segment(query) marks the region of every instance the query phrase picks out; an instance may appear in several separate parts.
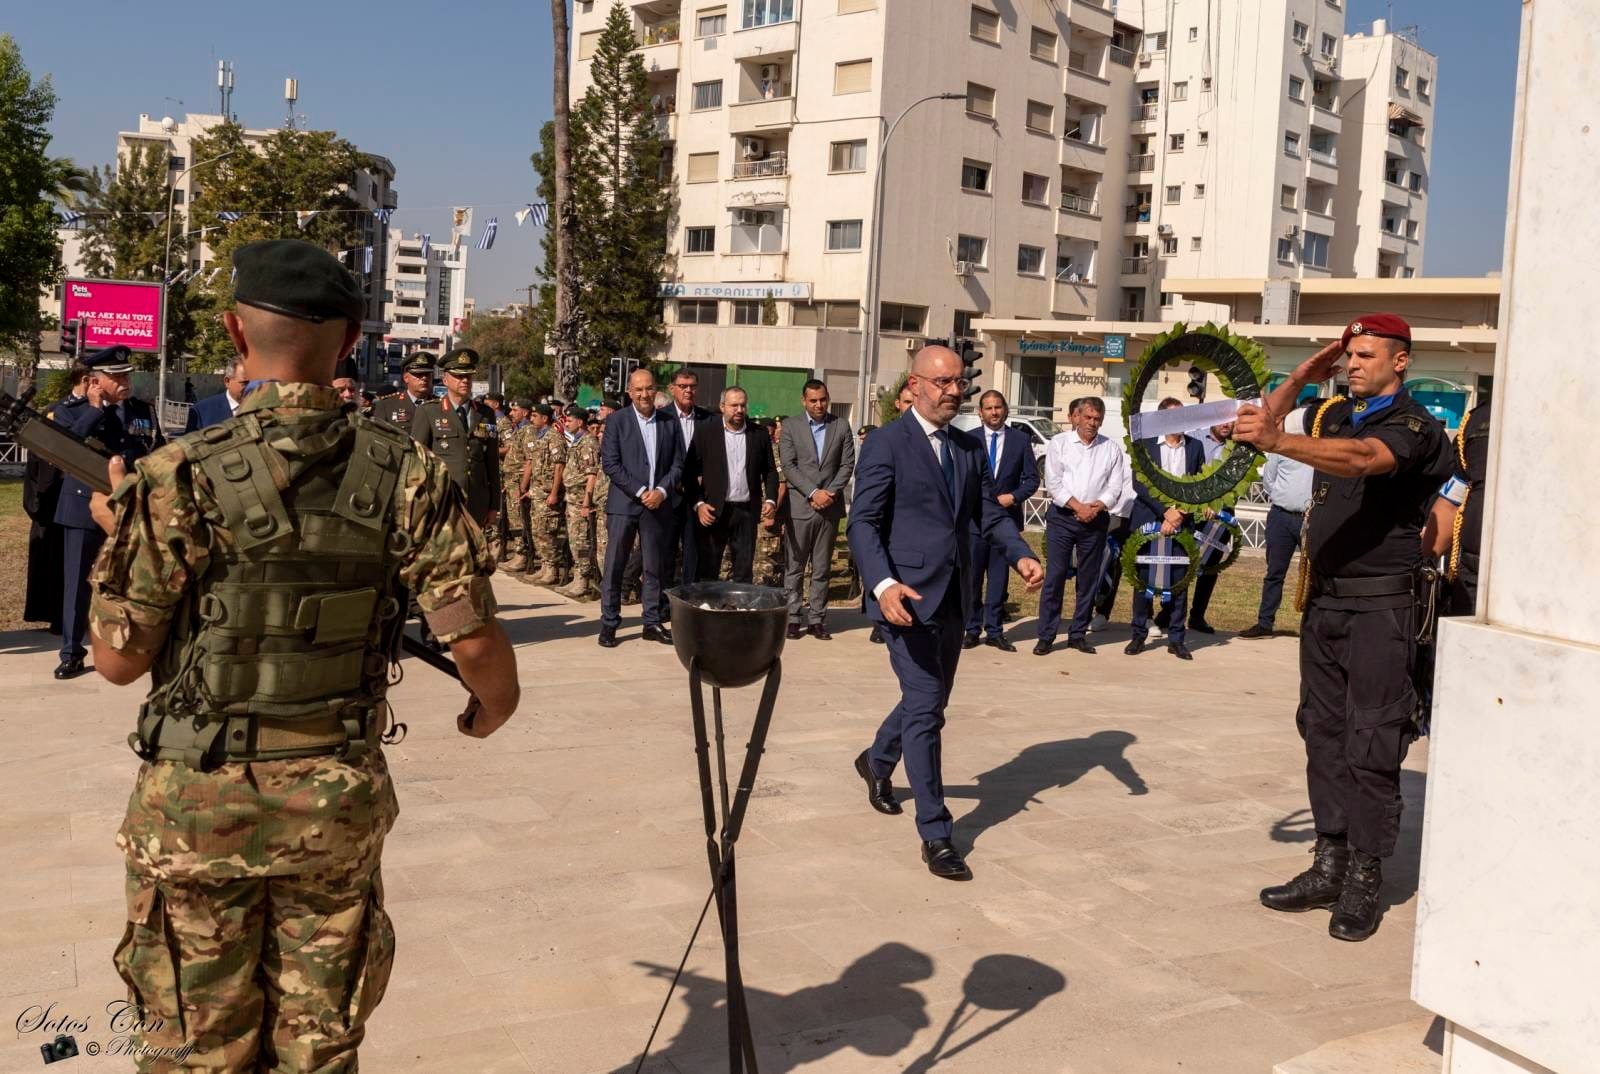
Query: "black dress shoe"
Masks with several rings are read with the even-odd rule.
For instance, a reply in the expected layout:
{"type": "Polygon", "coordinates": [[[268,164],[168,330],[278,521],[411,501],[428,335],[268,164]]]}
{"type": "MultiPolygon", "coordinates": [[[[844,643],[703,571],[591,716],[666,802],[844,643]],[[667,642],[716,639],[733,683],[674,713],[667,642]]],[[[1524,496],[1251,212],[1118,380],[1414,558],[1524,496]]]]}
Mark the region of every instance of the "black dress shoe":
{"type": "Polygon", "coordinates": [[[1259,893],[1262,905],[1274,910],[1297,913],[1319,908],[1332,908],[1339,900],[1351,859],[1351,850],[1344,842],[1336,843],[1326,836],[1319,835],[1313,851],[1314,859],[1310,867],[1284,884],[1265,888],[1259,893]]]}
{"type": "Polygon", "coordinates": [[[1329,935],[1336,939],[1353,942],[1364,941],[1377,931],[1381,915],[1379,892],[1381,885],[1381,859],[1358,851],[1353,851],[1349,867],[1329,925],[1329,935]]]}
{"type": "Polygon", "coordinates": [[[605,628],[602,628],[598,638],[598,643],[601,647],[614,648],[619,644],[614,630],[605,628]]]}
{"type": "Polygon", "coordinates": [[[989,636],[985,641],[984,644],[1004,652],[1017,652],[1016,646],[1003,636],[989,636]]]}
{"type": "Polygon", "coordinates": [[[664,626],[644,627],[642,634],[642,640],[649,641],[656,641],[668,645],[674,644],[669,630],[664,626]]]}
{"type": "Polygon", "coordinates": [[[930,873],[943,879],[964,880],[971,879],[972,875],[964,860],[948,838],[923,842],[921,852],[923,861],[927,864],[930,873]]]}
{"type": "Polygon", "coordinates": [[[85,669],[83,657],[62,660],[53,673],[55,679],[63,680],[75,677],[83,673],[85,669]]]}
{"type": "Polygon", "coordinates": [[[1216,632],[1214,627],[1202,617],[1195,617],[1190,619],[1187,625],[1189,630],[1193,630],[1206,635],[1214,635],[1216,632]]]}
{"type": "Polygon", "coordinates": [[[804,633],[803,629],[799,624],[791,623],[786,627],[786,638],[789,640],[798,640],[804,633]]]}
{"type": "Polygon", "coordinates": [[[1079,651],[1087,655],[1093,655],[1096,651],[1095,647],[1084,638],[1076,638],[1068,641],[1066,648],[1079,651]]]}
{"type": "Polygon", "coordinates": [[[1134,636],[1128,643],[1123,650],[1126,655],[1137,655],[1143,652],[1146,647],[1146,640],[1144,637],[1134,636]]]}
{"type": "Polygon", "coordinates": [[[1192,661],[1193,657],[1191,653],[1183,643],[1173,643],[1168,645],[1168,652],[1181,660],[1192,661]]]}
{"type": "Polygon", "coordinates": [[[878,626],[874,625],[869,635],[869,642],[876,644],[886,644],[881,628],[878,626]]]}
{"type": "Polygon", "coordinates": [[[857,758],[854,764],[855,770],[867,784],[867,795],[869,803],[876,811],[888,815],[898,815],[903,813],[903,808],[894,797],[891,779],[875,777],[869,765],[868,751],[864,750],[857,758]]]}
{"type": "Polygon", "coordinates": [[[830,631],[821,623],[811,625],[809,632],[816,639],[825,641],[833,639],[830,631]]]}
{"type": "Polygon", "coordinates": [[[981,643],[979,634],[966,634],[963,639],[961,649],[968,650],[978,647],[981,643]]]}
{"type": "Polygon", "coordinates": [[[1275,631],[1270,627],[1263,627],[1259,624],[1253,624],[1238,634],[1238,638],[1251,640],[1271,637],[1275,631]]]}
{"type": "Polygon", "coordinates": [[[1032,651],[1034,655],[1048,655],[1052,650],[1053,644],[1053,640],[1049,639],[1042,639],[1037,642],[1032,651]]]}

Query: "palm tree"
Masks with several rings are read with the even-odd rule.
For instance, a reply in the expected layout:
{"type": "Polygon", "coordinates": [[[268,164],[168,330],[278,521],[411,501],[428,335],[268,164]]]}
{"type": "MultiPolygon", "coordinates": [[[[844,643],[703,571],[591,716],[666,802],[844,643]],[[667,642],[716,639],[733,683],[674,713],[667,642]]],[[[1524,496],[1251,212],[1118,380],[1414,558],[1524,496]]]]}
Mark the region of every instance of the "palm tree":
{"type": "Polygon", "coordinates": [[[568,401],[576,399],[579,377],[577,348],[576,269],[572,255],[575,224],[571,195],[570,97],[568,62],[569,24],[567,14],[567,0],[551,0],[554,53],[553,117],[555,166],[555,203],[552,214],[556,233],[556,276],[554,329],[552,333],[555,353],[555,386],[557,396],[568,401]]]}
{"type": "Polygon", "coordinates": [[[98,171],[87,171],[80,167],[70,158],[53,158],[49,164],[49,175],[53,196],[56,203],[65,208],[73,209],[93,204],[101,189],[98,171]]]}

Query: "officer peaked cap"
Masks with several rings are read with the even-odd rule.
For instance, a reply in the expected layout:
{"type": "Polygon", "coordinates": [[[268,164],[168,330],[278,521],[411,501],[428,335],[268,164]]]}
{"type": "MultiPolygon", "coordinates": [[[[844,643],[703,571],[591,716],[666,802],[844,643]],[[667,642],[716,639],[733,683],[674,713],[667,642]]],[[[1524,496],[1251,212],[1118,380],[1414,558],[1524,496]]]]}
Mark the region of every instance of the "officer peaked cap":
{"type": "Polygon", "coordinates": [[[133,351],[125,345],[116,345],[93,352],[84,358],[84,366],[92,372],[113,375],[125,374],[132,371],[131,356],[133,351]]]}

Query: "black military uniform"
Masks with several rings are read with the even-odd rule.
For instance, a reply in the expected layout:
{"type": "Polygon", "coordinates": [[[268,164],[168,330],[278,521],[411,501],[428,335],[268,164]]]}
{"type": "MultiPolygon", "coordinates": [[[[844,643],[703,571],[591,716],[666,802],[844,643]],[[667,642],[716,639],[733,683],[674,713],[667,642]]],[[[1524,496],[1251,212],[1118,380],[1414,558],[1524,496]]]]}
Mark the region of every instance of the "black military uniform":
{"type": "MultiPolygon", "coordinates": [[[[1415,680],[1423,552],[1421,536],[1433,496],[1450,471],[1449,443],[1442,426],[1401,387],[1395,395],[1350,400],[1339,396],[1322,407],[1312,435],[1327,438],[1372,438],[1387,446],[1397,463],[1393,473],[1371,477],[1340,477],[1316,471],[1307,523],[1307,597],[1301,629],[1301,700],[1296,723],[1306,744],[1308,792],[1318,838],[1316,864],[1291,882],[1261,892],[1263,904],[1284,911],[1336,906],[1329,933],[1338,939],[1363,940],[1377,928],[1381,859],[1392,854],[1400,828],[1400,768],[1415,733],[1420,706],[1415,680]]],[[[1409,328],[1400,318],[1379,314],[1353,323],[1345,338],[1364,334],[1409,340],[1409,328]]]]}
{"type": "MultiPolygon", "coordinates": [[[[500,491],[499,435],[494,413],[488,406],[469,397],[457,406],[452,406],[447,396],[425,402],[416,408],[410,427],[412,437],[439,456],[466,497],[469,513],[481,526],[496,510],[500,491]]],[[[475,373],[479,359],[476,351],[459,347],[445,356],[437,365],[439,372],[468,378],[475,373]]]]}
{"type": "Polygon", "coordinates": [[[1453,485],[1466,497],[1459,505],[1459,515],[1446,560],[1446,584],[1442,614],[1456,616],[1471,616],[1475,612],[1489,446],[1490,407],[1486,402],[1471,411],[1458,433],[1454,447],[1453,485]]]}
{"type": "MultiPolygon", "coordinates": [[[[411,395],[408,387],[402,383],[401,390],[378,398],[373,406],[372,414],[377,419],[386,422],[403,431],[410,432],[417,408],[432,399],[431,394],[419,397],[411,395]]],[[[417,351],[408,357],[402,367],[402,373],[431,378],[434,373],[437,356],[431,352],[417,351]]]]}
{"type": "MultiPolygon", "coordinates": [[[[61,471],[36,454],[30,454],[24,473],[22,492],[23,509],[31,521],[28,548],[28,562],[23,619],[29,622],[47,622],[49,633],[61,633],[64,531],[54,520],[63,478],[61,471]]],[[[87,405],[87,397],[71,394],[45,411],[46,420],[52,421],[78,407],[87,405]]]]}

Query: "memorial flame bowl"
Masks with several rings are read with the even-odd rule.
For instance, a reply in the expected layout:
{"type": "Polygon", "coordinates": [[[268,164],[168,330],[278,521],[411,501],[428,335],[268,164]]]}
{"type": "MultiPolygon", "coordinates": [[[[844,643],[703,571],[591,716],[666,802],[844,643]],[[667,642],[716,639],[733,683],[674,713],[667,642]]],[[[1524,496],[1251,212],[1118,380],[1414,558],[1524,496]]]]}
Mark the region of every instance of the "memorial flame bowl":
{"type": "Polygon", "coordinates": [[[684,667],[689,670],[697,661],[703,681],[716,687],[737,688],[753,684],[767,673],[783,649],[787,622],[787,599],[783,590],[745,583],[708,582],[676,587],[668,591],[675,651],[684,667]]]}

